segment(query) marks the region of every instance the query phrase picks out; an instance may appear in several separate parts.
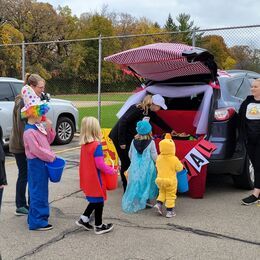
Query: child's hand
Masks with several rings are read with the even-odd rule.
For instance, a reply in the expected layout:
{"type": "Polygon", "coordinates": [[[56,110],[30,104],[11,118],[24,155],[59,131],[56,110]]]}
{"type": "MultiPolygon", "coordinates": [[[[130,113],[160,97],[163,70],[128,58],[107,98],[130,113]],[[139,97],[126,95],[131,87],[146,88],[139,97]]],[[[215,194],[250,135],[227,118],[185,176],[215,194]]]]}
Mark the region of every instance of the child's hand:
{"type": "Polygon", "coordinates": [[[115,166],[114,169],[114,174],[118,174],[120,171],[120,167],[119,166],[115,166]]]}
{"type": "Polygon", "coordinates": [[[46,118],[46,121],[45,119],[47,129],[50,130],[52,127],[52,121],[50,119],[46,118]]]}
{"type": "Polygon", "coordinates": [[[2,189],[7,185],[0,185],[0,189],[2,189]]]}

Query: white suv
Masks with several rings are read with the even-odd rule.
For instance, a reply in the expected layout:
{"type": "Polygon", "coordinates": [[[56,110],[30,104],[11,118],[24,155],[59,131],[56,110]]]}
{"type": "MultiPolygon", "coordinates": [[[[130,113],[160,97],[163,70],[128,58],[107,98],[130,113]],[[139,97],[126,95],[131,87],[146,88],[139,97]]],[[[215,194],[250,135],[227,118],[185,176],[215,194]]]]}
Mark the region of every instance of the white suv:
{"type": "MultiPolygon", "coordinates": [[[[53,122],[53,126],[56,130],[57,134],[54,142],[58,144],[66,144],[70,143],[74,136],[74,134],[78,129],[78,111],[76,107],[69,101],[60,99],[49,99],[50,109],[46,116],[53,122]]],[[[20,93],[23,86],[23,81],[13,78],[0,77],[0,137],[5,145],[9,143],[10,134],[12,129],[12,117],[15,97],[20,93]]]]}

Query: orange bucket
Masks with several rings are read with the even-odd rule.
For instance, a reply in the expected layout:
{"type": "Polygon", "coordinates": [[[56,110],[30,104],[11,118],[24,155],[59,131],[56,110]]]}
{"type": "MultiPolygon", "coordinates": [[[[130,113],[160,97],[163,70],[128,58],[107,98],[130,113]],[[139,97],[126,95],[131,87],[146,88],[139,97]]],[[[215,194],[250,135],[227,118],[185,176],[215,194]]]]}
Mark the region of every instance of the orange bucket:
{"type": "MultiPolygon", "coordinates": [[[[115,190],[118,186],[118,175],[117,173],[115,174],[104,174],[104,177],[106,185],[106,189],[109,190],[115,190]]],[[[112,167],[115,168],[114,165],[113,159],[112,161],[110,158],[112,165],[112,167]]]]}

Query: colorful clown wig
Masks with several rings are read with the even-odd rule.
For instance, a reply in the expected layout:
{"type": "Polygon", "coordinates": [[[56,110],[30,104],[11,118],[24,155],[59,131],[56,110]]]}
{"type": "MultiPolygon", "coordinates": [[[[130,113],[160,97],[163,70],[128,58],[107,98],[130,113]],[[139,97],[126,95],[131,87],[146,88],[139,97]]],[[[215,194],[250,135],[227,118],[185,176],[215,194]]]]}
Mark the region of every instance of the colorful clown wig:
{"type": "Polygon", "coordinates": [[[33,118],[44,116],[49,110],[50,109],[47,103],[41,103],[43,104],[31,106],[26,109],[28,110],[22,111],[21,110],[21,115],[22,119],[24,118],[35,117],[33,118]]]}
{"type": "Polygon", "coordinates": [[[34,91],[30,86],[26,85],[22,88],[21,94],[24,102],[24,106],[21,110],[21,117],[24,118],[34,117],[34,118],[43,116],[48,112],[49,108],[48,103],[47,105],[46,101],[41,101],[40,97],[38,97],[34,91]]]}

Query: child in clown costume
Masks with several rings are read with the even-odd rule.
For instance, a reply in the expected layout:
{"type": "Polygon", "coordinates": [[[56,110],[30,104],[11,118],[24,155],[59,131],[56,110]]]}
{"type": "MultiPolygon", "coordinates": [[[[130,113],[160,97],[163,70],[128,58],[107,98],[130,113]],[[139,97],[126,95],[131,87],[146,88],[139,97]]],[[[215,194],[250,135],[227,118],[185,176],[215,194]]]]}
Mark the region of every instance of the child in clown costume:
{"type": "Polygon", "coordinates": [[[104,159],[101,142],[101,131],[99,123],[97,119],[93,117],[84,117],[81,124],[80,141],[81,148],[80,159],[79,173],[80,177],[80,189],[84,192],[86,199],[89,203],[83,214],[81,215],[79,220],[75,222],[79,226],[89,231],[94,230],[95,234],[100,235],[109,232],[113,229],[113,223],[103,224],[102,219],[103,209],[106,198],[106,187],[104,178],[104,174],[117,174],[117,170],[105,164],[104,159]],[[95,212],[95,228],[90,223],[90,217],[93,211],[95,212]]]}
{"type": "Polygon", "coordinates": [[[21,110],[21,118],[27,118],[27,123],[25,126],[23,137],[25,152],[27,158],[28,172],[28,185],[30,198],[30,202],[28,218],[29,230],[39,230],[44,231],[52,229],[52,225],[48,223],[49,214],[48,191],[48,182],[49,178],[45,162],[50,162],[54,161],[56,157],[50,146],[54,139],[56,134],[51,125],[51,121],[45,118],[46,128],[41,122],[43,118],[42,117],[48,112],[49,108],[46,102],[41,101],[30,86],[26,85],[22,88],[22,97],[24,102],[24,106],[21,110]]]}
{"type": "Polygon", "coordinates": [[[136,128],[137,134],[131,144],[129,152],[129,156],[131,161],[128,171],[128,184],[125,192],[122,199],[122,208],[124,212],[129,213],[133,213],[146,208],[147,202],[150,200],[155,199],[158,193],[158,189],[155,183],[156,173],[155,163],[157,155],[156,147],[151,135],[152,128],[149,122],[145,120],[137,122],[137,126],[136,128]]]}
{"type": "Polygon", "coordinates": [[[175,143],[171,138],[171,134],[166,134],[165,139],[159,142],[159,147],[160,153],[156,161],[157,173],[156,183],[159,189],[159,195],[157,199],[157,203],[154,208],[157,208],[159,214],[162,215],[162,206],[164,202],[167,210],[166,217],[170,218],[176,215],[175,210],[175,204],[177,189],[177,178],[176,173],[182,170],[183,166],[179,159],[175,155],[175,143]]]}

